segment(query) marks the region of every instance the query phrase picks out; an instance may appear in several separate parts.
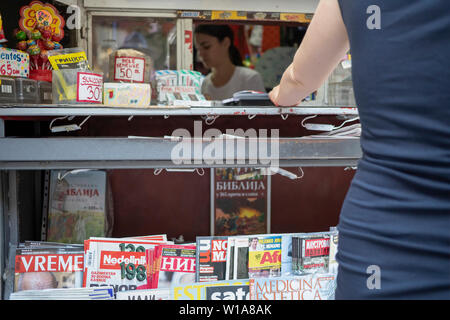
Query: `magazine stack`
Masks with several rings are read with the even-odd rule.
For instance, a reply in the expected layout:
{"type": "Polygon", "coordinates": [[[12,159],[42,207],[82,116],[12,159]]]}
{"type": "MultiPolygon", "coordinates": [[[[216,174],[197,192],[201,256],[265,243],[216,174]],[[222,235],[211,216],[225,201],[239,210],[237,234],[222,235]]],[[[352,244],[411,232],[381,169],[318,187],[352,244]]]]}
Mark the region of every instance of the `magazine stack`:
{"type": "Polygon", "coordinates": [[[82,244],[71,244],[51,242],[33,242],[27,241],[16,247],[14,292],[10,295],[10,299],[47,300],[81,299],[86,300],[112,299],[121,300],[333,300],[336,286],[337,264],[335,257],[338,247],[338,233],[335,227],[326,232],[241,235],[235,236],[198,236],[195,243],[176,243],[167,240],[166,234],[121,238],[91,237],[82,244]]]}

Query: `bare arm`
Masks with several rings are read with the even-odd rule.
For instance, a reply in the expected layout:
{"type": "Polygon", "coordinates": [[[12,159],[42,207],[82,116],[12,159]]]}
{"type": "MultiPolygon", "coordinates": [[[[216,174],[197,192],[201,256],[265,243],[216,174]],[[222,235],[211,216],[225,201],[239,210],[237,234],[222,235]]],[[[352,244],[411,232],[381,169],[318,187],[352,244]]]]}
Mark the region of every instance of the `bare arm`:
{"type": "Polygon", "coordinates": [[[292,106],[300,104],[301,100],[319,88],[328,77],[349,49],[349,43],[346,29],[341,14],[338,2],[337,0],[321,0],[316,10],[313,18],[302,42],[294,57],[292,64],[285,71],[279,85],[270,92],[269,96],[273,103],[278,106],[292,106]]]}

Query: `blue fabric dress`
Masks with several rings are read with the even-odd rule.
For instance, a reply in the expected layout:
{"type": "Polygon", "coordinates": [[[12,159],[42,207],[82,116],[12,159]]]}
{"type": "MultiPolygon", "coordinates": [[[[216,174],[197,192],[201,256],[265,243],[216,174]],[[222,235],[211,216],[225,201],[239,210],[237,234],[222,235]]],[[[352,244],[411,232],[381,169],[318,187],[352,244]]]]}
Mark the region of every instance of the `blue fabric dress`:
{"type": "Polygon", "coordinates": [[[336,299],[450,299],[450,0],[339,0],[342,16],[349,35],[352,58],[353,83],[362,129],[361,144],[363,155],[341,211],[338,228],[339,232],[338,270],[336,299]],[[375,278],[377,274],[371,266],[376,266],[380,272],[378,287],[375,278]]]}

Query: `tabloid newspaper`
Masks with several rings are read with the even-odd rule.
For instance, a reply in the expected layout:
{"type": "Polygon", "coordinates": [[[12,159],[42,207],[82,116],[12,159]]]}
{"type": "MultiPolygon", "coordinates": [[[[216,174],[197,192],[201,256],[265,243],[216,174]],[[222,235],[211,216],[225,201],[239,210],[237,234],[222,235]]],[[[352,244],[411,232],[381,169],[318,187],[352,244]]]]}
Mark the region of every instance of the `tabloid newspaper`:
{"type": "Polygon", "coordinates": [[[239,280],[230,280],[207,282],[200,282],[185,284],[173,284],[170,289],[171,299],[174,300],[246,300],[249,296],[249,279],[241,279],[239,280]]]}
{"type": "Polygon", "coordinates": [[[293,260],[293,270],[294,274],[298,274],[313,273],[317,272],[324,273],[328,272],[330,241],[330,236],[329,232],[323,232],[321,233],[311,233],[300,236],[294,236],[292,239],[294,245],[295,242],[295,250],[293,260]]]}
{"type": "Polygon", "coordinates": [[[262,236],[250,236],[248,242],[248,274],[250,278],[269,277],[277,277],[281,275],[281,263],[282,235],[264,235],[262,236]]]}
{"type": "Polygon", "coordinates": [[[50,176],[49,209],[48,208],[47,241],[70,243],[78,243],[82,244],[84,240],[94,237],[104,237],[108,228],[106,192],[107,186],[107,174],[105,171],[95,170],[66,175],[61,181],[58,177],[60,171],[52,170],[50,176]]]}
{"type": "Polygon", "coordinates": [[[116,296],[116,300],[169,300],[170,298],[170,291],[167,287],[166,289],[144,289],[140,290],[122,291],[117,292],[116,296]]]}
{"type": "Polygon", "coordinates": [[[256,278],[250,279],[250,299],[253,300],[334,300],[334,297],[336,285],[336,274],[323,274],[315,273],[313,274],[307,274],[300,276],[294,276],[274,278],[256,278]]]}
{"type": "Polygon", "coordinates": [[[195,282],[207,282],[225,280],[226,272],[227,252],[228,236],[211,236],[209,237],[197,237],[196,240],[197,251],[196,264],[196,273],[195,282]]]}
{"type": "Polygon", "coordinates": [[[14,292],[25,290],[36,290],[60,288],[78,288],[82,287],[84,259],[84,251],[82,247],[77,247],[58,245],[42,244],[38,246],[24,245],[20,246],[16,249],[15,264],[14,270],[15,274],[14,281],[14,292]]]}
{"type": "Polygon", "coordinates": [[[94,238],[85,241],[85,268],[83,282],[83,287],[113,286],[115,292],[142,289],[147,289],[147,271],[146,250],[166,242],[159,240],[146,240],[131,238],[94,238]]]}
{"type": "Polygon", "coordinates": [[[147,283],[147,288],[150,288],[150,284],[154,288],[170,288],[171,284],[182,283],[191,283],[195,282],[195,276],[196,268],[195,270],[196,258],[196,245],[173,244],[171,245],[165,244],[155,247],[154,253],[153,262],[154,264],[156,261],[156,266],[153,270],[153,277],[151,281],[147,283]]]}

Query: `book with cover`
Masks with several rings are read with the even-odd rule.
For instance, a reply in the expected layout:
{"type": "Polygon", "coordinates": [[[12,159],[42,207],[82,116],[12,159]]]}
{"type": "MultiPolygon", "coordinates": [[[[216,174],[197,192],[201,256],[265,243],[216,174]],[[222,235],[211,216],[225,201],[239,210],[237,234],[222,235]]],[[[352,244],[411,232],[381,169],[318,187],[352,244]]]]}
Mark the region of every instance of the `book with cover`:
{"type": "MultiPolygon", "coordinates": [[[[249,285],[249,279],[242,279],[238,280],[230,280],[207,282],[202,282],[182,284],[173,284],[170,289],[171,300],[227,300],[226,297],[231,298],[234,293],[234,298],[229,300],[242,300],[242,291],[247,292],[246,286],[247,288],[249,285]],[[234,288],[230,288],[230,286],[237,286],[234,288]],[[208,287],[213,289],[207,291],[208,287]],[[225,288],[222,290],[219,288],[225,288]]],[[[247,299],[247,294],[245,296],[247,299]]]]}
{"type": "Polygon", "coordinates": [[[113,287],[115,292],[141,289],[147,289],[147,271],[146,250],[157,246],[166,242],[153,240],[144,240],[129,238],[101,238],[93,237],[85,241],[84,252],[85,250],[85,270],[83,280],[83,287],[95,287],[107,285],[113,287]]]}
{"type": "Polygon", "coordinates": [[[170,291],[167,287],[166,289],[144,289],[140,290],[122,291],[117,292],[116,296],[116,300],[170,300],[170,291]]]}
{"type": "Polygon", "coordinates": [[[334,300],[336,285],[336,276],[333,274],[324,274],[315,273],[298,276],[293,276],[274,278],[254,278],[250,279],[250,299],[253,300],[334,300]]]}
{"type": "Polygon", "coordinates": [[[21,246],[16,249],[15,263],[14,292],[25,290],[36,290],[60,288],[78,288],[82,287],[84,260],[84,252],[83,248],[58,246],[21,246]]]}
{"type": "Polygon", "coordinates": [[[296,241],[298,246],[296,254],[297,263],[293,265],[293,271],[295,274],[316,273],[316,272],[325,273],[329,271],[329,266],[328,268],[329,260],[330,238],[330,232],[321,232],[319,233],[310,233],[300,236],[294,236],[292,241],[296,241]]]}
{"type": "Polygon", "coordinates": [[[261,169],[247,168],[213,168],[211,171],[211,235],[221,236],[242,235],[270,233],[269,227],[270,211],[270,175],[263,175],[261,169]]]}
{"type": "Polygon", "coordinates": [[[156,270],[154,270],[154,276],[152,280],[152,284],[153,288],[170,288],[172,284],[183,283],[191,283],[195,282],[195,276],[196,268],[195,270],[196,258],[196,245],[184,245],[180,244],[176,245],[163,244],[156,247],[154,260],[156,261],[156,270]]]}
{"type": "Polygon", "coordinates": [[[261,235],[259,236],[250,236],[248,241],[249,245],[248,260],[248,274],[250,278],[269,277],[277,277],[281,275],[281,265],[282,235],[261,235]]]}
{"type": "Polygon", "coordinates": [[[196,237],[197,256],[196,259],[196,275],[195,282],[207,282],[225,280],[226,273],[227,251],[228,237],[224,236],[196,237]]]}
{"type": "Polygon", "coordinates": [[[64,173],[63,171],[52,170],[50,174],[49,199],[47,223],[47,235],[46,240],[50,242],[77,243],[81,244],[90,237],[102,237],[107,236],[108,223],[107,210],[107,173],[104,171],[95,170],[66,175],[60,180],[57,175],[64,173]]]}

